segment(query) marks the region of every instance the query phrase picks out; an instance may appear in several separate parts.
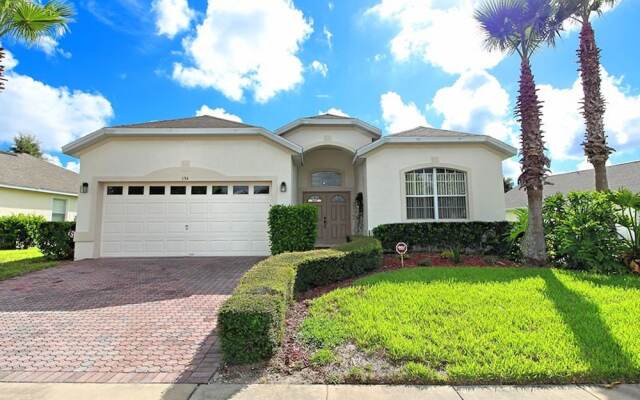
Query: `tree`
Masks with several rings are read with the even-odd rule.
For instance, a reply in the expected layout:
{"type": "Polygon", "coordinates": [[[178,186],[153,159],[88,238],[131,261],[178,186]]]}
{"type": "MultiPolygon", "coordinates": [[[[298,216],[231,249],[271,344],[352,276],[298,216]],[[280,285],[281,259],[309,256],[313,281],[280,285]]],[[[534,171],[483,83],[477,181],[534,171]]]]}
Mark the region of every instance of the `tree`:
{"type": "MultiPolygon", "coordinates": [[[[29,44],[33,44],[45,37],[49,37],[63,34],[67,31],[70,20],[74,13],[73,8],[62,0],[52,0],[45,4],[31,0],[0,0],[0,40],[6,36],[29,44]]],[[[7,80],[3,78],[4,68],[1,64],[4,57],[4,49],[0,46],[0,90],[4,89],[4,81],[7,80]]]]}
{"type": "Polygon", "coordinates": [[[32,135],[24,134],[19,134],[14,137],[14,143],[10,150],[15,153],[22,153],[31,155],[38,158],[42,158],[42,153],[40,148],[40,144],[36,137],[32,135]]]}
{"type": "Polygon", "coordinates": [[[520,56],[520,78],[515,113],[521,126],[521,174],[518,178],[518,185],[526,190],[528,199],[528,225],[522,244],[523,256],[527,262],[536,265],[543,265],[547,259],[544,235],[542,212],[543,198],[543,186],[549,169],[550,161],[546,155],[541,125],[541,113],[542,105],[537,95],[537,91],[530,63],[531,57],[540,46],[546,44],[553,45],[562,23],[566,16],[549,0],[488,0],[476,10],[475,15],[485,34],[485,45],[489,51],[498,50],[511,54],[516,53],[520,56]]]}
{"type": "Polygon", "coordinates": [[[504,177],[503,180],[504,193],[505,193],[513,189],[515,185],[513,179],[510,177],[504,177]]]}
{"type": "Polygon", "coordinates": [[[586,129],[584,142],[582,143],[587,160],[593,165],[595,172],[595,188],[599,191],[605,191],[609,189],[607,176],[606,163],[614,149],[607,145],[607,138],[604,128],[605,101],[601,91],[600,60],[600,50],[597,46],[594,32],[590,20],[592,13],[601,14],[603,6],[616,4],[616,0],[562,0],[562,4],[567,10],[567,17],[581,24],[580,39],[579,47],[577,51],[583,91],[583,99],[581,103],[582,114],[584,118],[586,129]]]}

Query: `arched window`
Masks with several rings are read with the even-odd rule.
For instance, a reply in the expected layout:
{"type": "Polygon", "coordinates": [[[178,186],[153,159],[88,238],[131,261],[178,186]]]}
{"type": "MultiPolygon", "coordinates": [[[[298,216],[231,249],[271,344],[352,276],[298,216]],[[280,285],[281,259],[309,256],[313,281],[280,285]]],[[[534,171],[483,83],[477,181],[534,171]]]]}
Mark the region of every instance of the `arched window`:
{"type": "Polygon", "coordinates": [[[437,220],[446,219],[467,219],[467,185],[465,172],[447,168],[425,168],[411,171],[405,173],[406,197],[406,211],[407,219],[433,219],[437,220]]]}
{"type": "Polygon", "coordinates": [[[331,187],[338,187],[342,185],[342,176],[340,172],[328,171],[320,171],[312,173],[311,178],[311,185],[314,187],[330,186],[331,187]]]}

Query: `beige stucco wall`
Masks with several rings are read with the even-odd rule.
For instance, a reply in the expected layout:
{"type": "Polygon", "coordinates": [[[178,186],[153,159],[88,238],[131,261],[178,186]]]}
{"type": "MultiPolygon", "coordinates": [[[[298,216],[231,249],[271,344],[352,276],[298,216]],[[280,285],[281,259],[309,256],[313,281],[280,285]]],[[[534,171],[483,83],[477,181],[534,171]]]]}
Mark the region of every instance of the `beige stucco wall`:
{"type": "Polygon", "coordinates": [[[360,128],[354,127],[326,126],[301,126],[282,135],[285,138],[303,147],[305,151],[318,147],[330,145],[342,148],[351,151],[353,154],[359,148],[372,142],[372,134],[360,128]]]}
{"type": "Polygon", "coordinates": [[[72,196],[54,194],[32,191],[4,188],[0,188],[0,216],[20,214],[34,214],[43,216],[49,221],[51,220],[53,199],[62,199],[67,201],[67,210],[65,220],[72,221],[76,218],[76,198],[72,196]]]}
{"type": "Polygon", "coordinates": [[[244,137],[205,137],[170,137],[157,139],[115,138],[108,139],[82,151],[79,155],[81,166],[80,174],[81,182],[89,182],[89,193],[79,195],[76,240],[76,259],[95,257],[99,256],[100,231],[104,182],[149,182],[153,181],[176,182],[246,181],[271,181],[273,201],[280,204],[290,204],[292,200],[292,151],[268,139],[256,136],[244,137]],[[285,193],[279,192],[279,185],[284,181],[289,189],[285,193]]]}
{"type": "Polygon", "coordinates": [[[455,168],[467,172],[468,192],[468,220],[489,221],[505,220],[505,212],[502,176],[502,156],[484,146],[463,144],[454,145],[414,144],[387,144],[367,154],[366,163],[367,188],[366,205],[368,216],[368,229],[370,230],[380,224],[400,222],[407,222],[404,194],[404,172],[418,168],[439,166],[455,168]]]}

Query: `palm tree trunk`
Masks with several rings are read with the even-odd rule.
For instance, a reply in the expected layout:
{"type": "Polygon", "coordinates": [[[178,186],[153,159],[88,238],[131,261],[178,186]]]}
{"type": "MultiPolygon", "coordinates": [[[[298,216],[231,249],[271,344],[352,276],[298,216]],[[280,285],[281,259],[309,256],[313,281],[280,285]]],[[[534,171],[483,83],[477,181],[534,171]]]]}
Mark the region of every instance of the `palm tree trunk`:
{"type": "Polygon", "coordinates": [[[580,35],[580,46],[578,50],[579,64],[584,96],[582,103],[582,111],[586,127],[585,139],[583,143],[585,155],[590,163],[594,166],[596,179],[595,184],[596,190],[601,191],[608,190],[606,163],[613,149],[607,146],[607,140],[604,128],[603,118],[605,110],[605,101],[601,93],[600,60],[600,51],[596,45],[594,32],[589,19],[583,19],[580,35]]]}
{"type": "Polygon", "coordinates": [[[4,83],[6,80],[4,77],[4,66],[2,62],[5,57],[4,50],[5,49],[0,46],[0,90],[1,92],[4,88],[4,83]]]}
{"type": "Polygon", "coordinates": [[[522,249],[526,262],[533,265],[544,265],[547,260],[542,214],[543,194],[543,184],[550,162],[544,152],[544,145],[541,127],[541,104],[538,98],[534,78],[527,58],[523,58],[521,62],[521,72],[519,84],[519,92],[516,107],[516,113],[521,124],[522,172],[518,179],[519,186],[527,191],[529,215],[528,220],[528,227],[523,240],[522,249]]]}

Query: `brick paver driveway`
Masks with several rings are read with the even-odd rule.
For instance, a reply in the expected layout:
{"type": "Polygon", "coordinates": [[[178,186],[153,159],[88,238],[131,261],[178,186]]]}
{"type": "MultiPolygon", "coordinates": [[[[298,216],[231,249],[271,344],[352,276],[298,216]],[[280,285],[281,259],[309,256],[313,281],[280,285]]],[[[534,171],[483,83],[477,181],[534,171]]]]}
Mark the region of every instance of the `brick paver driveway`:
{"type": "Polygon", "coordinates": [[[221,363],[216,332],[218,309],[231,292],[244,272],[260,258],[253,257],[211,257],[202,258],[126,259],[101,259],[80,261],[0,282],[0,381],[49,382],[181,382],[206,383],[221,363]]]}

